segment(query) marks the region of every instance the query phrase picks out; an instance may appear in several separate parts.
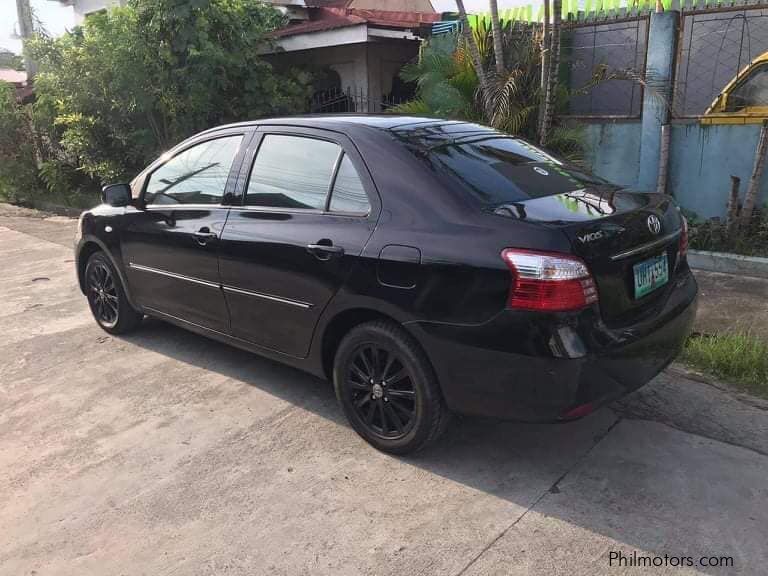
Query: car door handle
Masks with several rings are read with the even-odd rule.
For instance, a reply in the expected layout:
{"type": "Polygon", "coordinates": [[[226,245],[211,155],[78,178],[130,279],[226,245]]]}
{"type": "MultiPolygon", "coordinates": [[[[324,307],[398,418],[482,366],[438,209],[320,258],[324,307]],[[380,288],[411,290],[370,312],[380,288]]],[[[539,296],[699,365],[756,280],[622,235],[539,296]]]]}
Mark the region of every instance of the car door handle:
{"type": "Polygon", "coordinates": [[[205,245],[209,241],[217,239],[217,235],[215,232],[211,232],[206,226],[197,231],[192,234],[200,245],[205,245]]]}
{"type": "Polygon", "coordinates": [[[328,260],[335,257],[341,257],[344,253],[344,248],[340,246],[335,246],[331,244],[307,244],[307,250],[320,260],[328,260]]]}

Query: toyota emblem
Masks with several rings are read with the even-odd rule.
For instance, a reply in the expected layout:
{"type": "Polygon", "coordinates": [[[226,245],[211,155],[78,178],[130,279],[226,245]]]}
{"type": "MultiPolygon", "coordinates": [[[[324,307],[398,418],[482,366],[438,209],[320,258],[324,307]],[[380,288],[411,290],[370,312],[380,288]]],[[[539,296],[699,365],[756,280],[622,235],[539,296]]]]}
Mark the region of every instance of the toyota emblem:
{"type": "Polygon", "coordinates": [[[656,215],[652,214],[647,217],[647,224],[648,228],[652,234],[657,235],[661,232],[661,221],[656,215]]]}

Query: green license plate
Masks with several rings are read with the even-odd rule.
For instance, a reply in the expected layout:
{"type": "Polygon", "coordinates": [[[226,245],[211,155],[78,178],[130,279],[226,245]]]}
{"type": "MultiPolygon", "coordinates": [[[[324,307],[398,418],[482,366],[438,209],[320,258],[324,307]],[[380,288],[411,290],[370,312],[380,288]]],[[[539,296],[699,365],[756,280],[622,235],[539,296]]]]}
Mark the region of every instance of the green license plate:
{"type": "Polygon", "coordinates": [[[636,299],[640,298],[644,296],[667,283],[669,278],[668,271],[668,260],[666,252],[657,256],[634,265],[633,269],[634,273],[634,295],[636,299]]]}

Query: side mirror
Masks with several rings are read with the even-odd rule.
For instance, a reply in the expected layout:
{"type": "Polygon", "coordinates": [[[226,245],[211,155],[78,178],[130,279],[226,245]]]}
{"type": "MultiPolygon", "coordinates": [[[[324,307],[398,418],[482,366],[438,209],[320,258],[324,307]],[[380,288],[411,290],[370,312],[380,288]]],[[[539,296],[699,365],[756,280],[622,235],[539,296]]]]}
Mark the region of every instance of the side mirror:
{"type": "Polygon", "coordinates": [[[131,190],[129,185],[124,183],[105,185],[102,190],[102,198],[103,202],[115,207],[128,206],[132,200],[131,190]]]}

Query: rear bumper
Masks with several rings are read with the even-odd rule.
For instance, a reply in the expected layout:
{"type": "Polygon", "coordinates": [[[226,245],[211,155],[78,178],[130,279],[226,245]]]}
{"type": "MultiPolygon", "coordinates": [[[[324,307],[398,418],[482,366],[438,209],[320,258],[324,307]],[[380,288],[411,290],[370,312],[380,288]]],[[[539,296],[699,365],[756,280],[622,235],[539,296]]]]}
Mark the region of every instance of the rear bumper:
{"type": "Polygon", "coordinates": [[[485,324],[467,326],[421,322],[408,324],[424,346],[436,370],[448,408],[458,413],[528,421],[552,421],[581,415],[591,408],[620,397],[642,386],[664,369],[680,352],[691,329],[696,313],[697,286],[692,274],[687,270],[675,280],[675,288],[641,322],[621,329],[610,329],[601,322],[597,310],[592,309],[573,314],[551,315],[529,312],[504,311],[485,324]]]}

